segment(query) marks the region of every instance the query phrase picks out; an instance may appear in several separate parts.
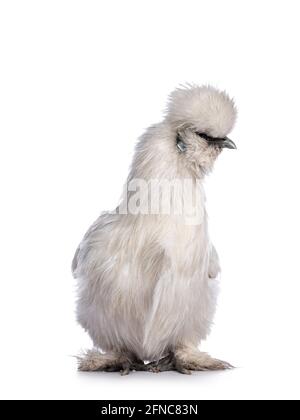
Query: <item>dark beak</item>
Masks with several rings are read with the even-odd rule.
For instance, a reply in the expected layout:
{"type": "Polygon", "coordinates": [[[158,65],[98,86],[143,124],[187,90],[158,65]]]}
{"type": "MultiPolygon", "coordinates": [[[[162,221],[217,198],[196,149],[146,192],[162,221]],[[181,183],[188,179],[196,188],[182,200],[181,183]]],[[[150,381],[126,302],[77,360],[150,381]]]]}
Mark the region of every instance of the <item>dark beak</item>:
{"type": "Polygon", "coordinates": [[[226,136],[221,146],[223,148],[233,149],[237,149],[236,145],[232,140],[227,137],[226,136]]]}
{"type": "Polygon", "coordinates": [[[235,144],[232,140],[227,137],[224,137],[226,138],[210,140],[209,143],[213,145],[215,145],[221,148],[236,149],[237,149],[236,145],[235,144]]]}

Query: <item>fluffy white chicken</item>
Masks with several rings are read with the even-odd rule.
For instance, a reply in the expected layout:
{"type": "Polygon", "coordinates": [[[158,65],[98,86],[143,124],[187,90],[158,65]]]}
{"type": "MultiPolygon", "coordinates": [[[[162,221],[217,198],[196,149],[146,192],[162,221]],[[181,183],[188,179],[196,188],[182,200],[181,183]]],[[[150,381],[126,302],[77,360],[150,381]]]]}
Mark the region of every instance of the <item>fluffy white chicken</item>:
{"type": "Polygon", "coordinates": [[[144,370],[151,371],[176,370],[185,374],[194,371],[226,369],[232,367],[227,363],[213,358],[197,349],[201,342],[209,333],[215,311],[218,287],[219,262],[217,253],[208,236],[203,180],[224,148],[237,148],[227,136],[234,126],[236,115],[236,110],[233,102],[226,93],[209,86],[189,85],[175,90],[170,96],[164,120],[148,129],[138,142],[132,165],[120,204],[116,211],[102,214],[89,229],[79,246],[74,257],[72,268],[78,283],[77,317],[79,322],[92,338],[95,347],[79,357],[79,370],[90,371],[101,370],[128,373],[132,370],[144,370]],[[169,182],[174,188],[174,181],[185,181],[185,188],[176,188],[168,196],[169,204],[168,211],[153,211],[151,204],[155,198],[166,200],[165,187],[169,182]],[[140,186],[139,190],[132,188],[132,184],[140,186]],[[191,217],[191,207],[196,215],[191,217]],[[156,189],[147,187],[155,185],[156,189]]]}

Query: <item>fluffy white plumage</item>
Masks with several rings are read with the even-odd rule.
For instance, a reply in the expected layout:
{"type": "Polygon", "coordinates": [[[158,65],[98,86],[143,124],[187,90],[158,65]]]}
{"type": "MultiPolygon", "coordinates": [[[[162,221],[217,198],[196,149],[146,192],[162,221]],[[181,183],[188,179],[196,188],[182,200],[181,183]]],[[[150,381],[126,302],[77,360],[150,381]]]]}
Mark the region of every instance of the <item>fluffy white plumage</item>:
{"type": "Polygon", "coordinates": [[[210,86],[201,86],[187,85],[187,87],[180,88],[171,93],[169,100],[167,111],[167,118],[176,126],[187,126],[201,132],[205,132],[214,137],[225,137],[232,129],[234,125],[236,117],[236,110],[233,102],[226,93],[218,90],[210,86]]]}
{"type": "MultiPolygon", "coordinates": [[[[201,183],[205,174],[211,170],[214,162],[223,147],[219,145],[213,145],[200,134],[224,139],[234,126],[236,112],[233,102],[225,93],[208,86],[199,87],[190,85],[176,90],[170,96],[166,115],[162,122],[149,128],[139,140],[119,209],[128,201],[128,185],[132,179],[141,179],[148,182],[154,179],[161,183],[178,179],[189,179],[194,189],[201,192],[197,210],[201,216],[201,222],[197,224],[186,224],[187,214],[131,214],[107,213],[100,216],[89,229],[78,248],[73,261],[73,272],[78,281],[78,293],[77,314],[79,323],[88,331],[96,348],[79,358],[81,370],[113,370],[124,369],[127,373],[130,369],[155,370],[176,369],[182,372],[193,370],[220,369],[230,366],[198,351],[198,345],[209,333],[216,306],[218,284],[217,277],[220,270],[216,251],[210,242],[208,234],[204,191],[201,183]],[[185,144],[184,152],[180,151],[177,146],[178,138],[185,144]],[[150,365],[144,365],[143,360],[151,361],[150,365]]],[[[172,199],[172,206],[183,199],[180,193],[172,199]]],[[[147,194],[140,194],[140,201],[147,200],[147,194]]]]}

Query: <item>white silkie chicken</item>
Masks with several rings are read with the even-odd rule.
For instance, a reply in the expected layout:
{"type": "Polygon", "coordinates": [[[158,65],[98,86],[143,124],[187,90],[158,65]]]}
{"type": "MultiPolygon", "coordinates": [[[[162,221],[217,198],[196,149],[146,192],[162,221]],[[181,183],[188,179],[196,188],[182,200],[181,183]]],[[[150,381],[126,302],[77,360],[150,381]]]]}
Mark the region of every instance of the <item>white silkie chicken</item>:
{"type": "Polygon", "coordinates": [[[206,338],[210,330],[216,306],[219,266],[218,255],[208,236],[203,180],[223,148],[234,149],[235,145],[227,136],[234,126],[236,111],[233,101],[226,94],[212,87],[189,85],[175,90],[170,96],[166,114],[163,121],[149,128],[139,140],[120,204],[115,212],[102,214],[89,229],[78,248],[73,261],[73,272],[78,281],[77,317],[79,322],[92,338],[95,348],[78,357],[80,370],[89,371],[101,370],[127,373],[131,370],[145,370],[152,371],[175,370],[182,372],[225,369],[232,367],[227,363],[213,358],[198,349],[200,342],[206,338]],[[157,199],[165,201],[167,195],[169,202],[168,211],[161,211],[161,204],[153,211],[152,203],[157,199]],[[184,187],[172,189],[172,194],[164,193],[166,184],[174,187],[174,180],[179,185],[181,180],[184,187]],[[140,190],[136,189],[131,185],[138,185],[140,190]]]}

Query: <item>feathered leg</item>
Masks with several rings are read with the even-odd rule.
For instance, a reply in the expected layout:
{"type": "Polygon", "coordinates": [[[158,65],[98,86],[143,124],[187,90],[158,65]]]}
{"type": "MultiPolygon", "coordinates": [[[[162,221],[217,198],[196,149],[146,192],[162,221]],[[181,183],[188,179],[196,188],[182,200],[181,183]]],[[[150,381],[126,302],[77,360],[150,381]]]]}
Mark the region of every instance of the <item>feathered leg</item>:
{"type": "Polygon", "coordinates": [[[107,353],[102,353],[96,350],[89,350],[81,355],[77,357],[78,363],[78,371],[104,371],[111,372],[118,371],[125,375],[130,372],[133,361],[131,355],[124,353],[111,352],[107,353]]]}
{"type": "Polygon", "coordinates": [[[211,371],[231,369],[234,368],[229,363],[213,358],[206,353],[201,352],[195,347],[184,346],[177,349],[174,353],[175,365],[175,369],[179,372],[189,374],[193,371],[211,371]]]}

